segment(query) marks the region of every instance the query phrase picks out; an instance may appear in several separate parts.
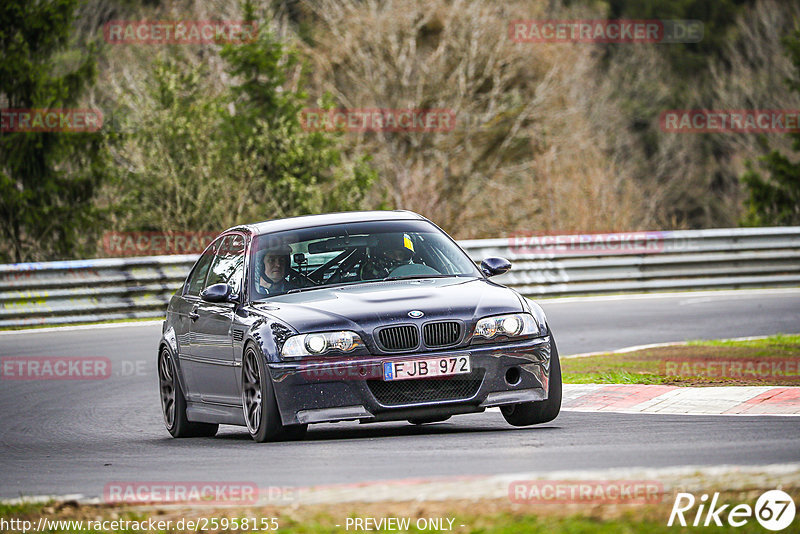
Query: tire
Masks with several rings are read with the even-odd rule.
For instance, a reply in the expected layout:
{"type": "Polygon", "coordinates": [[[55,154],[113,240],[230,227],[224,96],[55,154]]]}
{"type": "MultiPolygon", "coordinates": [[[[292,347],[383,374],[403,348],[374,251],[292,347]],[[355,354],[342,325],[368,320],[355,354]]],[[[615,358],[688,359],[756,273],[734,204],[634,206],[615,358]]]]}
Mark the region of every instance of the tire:
{"type": "Polygon", "coordinates": [[[172,357],[167,347],[163,347],[159,354],[158,369],[159,384],[161,403],[165,426],[170,434],[175,438],[202,437],[213,437],[218,431],[218,424],[190,422],[186,415],[186,400],[180,386],[175,365],[172,357]]]}
{"type": "Polygon", "coordinates": [[[409,419],[408,422],[414,425],[420,425],[432,423],[442,422],[450,419],[450,416],[445,416],[443,417],[435,417],[423,418],[409,419]]]}
{"type": "Polygon", "coordinates": [[[548,399],[541,401],[536,401],[511,405],[501,406],[501,412],[506,421],[513,426],[526,426],[550,422],[556,418],[560,411],[562,396],[562,384],[560,362],[555,340],[551,332],[551,364],[548,388],[548,399]]]}
{"type": "Polygon", "coordinates": [[[296,425],[286,426],[282,425],[272,383],[267,373],[264,360],[252,345],[246,348],[242,364],[242,402],[246,425],[251,436],[255,441],[260,443],[272,441],[293,440],[302,439],[308,425],[296,425]]]}

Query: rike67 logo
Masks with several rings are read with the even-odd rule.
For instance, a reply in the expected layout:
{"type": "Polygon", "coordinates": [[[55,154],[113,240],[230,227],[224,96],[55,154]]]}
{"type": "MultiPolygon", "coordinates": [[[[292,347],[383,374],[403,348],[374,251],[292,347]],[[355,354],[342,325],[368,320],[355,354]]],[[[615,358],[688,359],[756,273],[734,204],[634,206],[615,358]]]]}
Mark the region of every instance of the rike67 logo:
{"type": "Polygon", "coordinates": [[[754,517],[763,528],[772,531],[782,531],[791,525],[796,515],[795,503],[790,495],[780,490],[771,490],[762,494],[758,499],[754,507],[747,504],[739,504],[732,507],[728,504],[719,505],[719,493],[714,493],[710,501],[708,494],[703,494],[698,500],[692,493],[678,493],[675,500],[667,525],[672,526],[676,524],[685,527],[689,524],[695,527],[722,526],[725,522],[734,527],[740,527],[746,524],[754,517]]]}

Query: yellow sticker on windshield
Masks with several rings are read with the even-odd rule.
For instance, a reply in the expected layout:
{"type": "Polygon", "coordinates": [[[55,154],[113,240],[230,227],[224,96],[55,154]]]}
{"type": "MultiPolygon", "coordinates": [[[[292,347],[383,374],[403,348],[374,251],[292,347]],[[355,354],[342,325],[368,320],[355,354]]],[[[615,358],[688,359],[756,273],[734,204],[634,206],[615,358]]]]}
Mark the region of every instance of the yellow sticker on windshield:
{"type": "Polygon", "coordinates": [[[407,234],[403,234],[404,240],[404,247],[414,252],[414,248],[413,243],[409,235],[407,234]]]}

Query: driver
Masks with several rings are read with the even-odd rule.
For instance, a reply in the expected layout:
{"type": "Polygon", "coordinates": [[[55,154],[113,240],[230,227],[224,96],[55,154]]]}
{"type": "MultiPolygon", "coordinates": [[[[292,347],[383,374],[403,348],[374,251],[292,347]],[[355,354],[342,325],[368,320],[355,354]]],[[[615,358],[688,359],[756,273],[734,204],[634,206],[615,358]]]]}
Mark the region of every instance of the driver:
{"type": "Polygon", "coordinates": [[[256,294],[263,296],[285,293],[292,289],[296,289],[298,287],[286,278],[289,273],[290,259],[292,251],[288,245],[281,245],[275,248],[268,249],[257,263],[257,267],[256,294]]]}
{"type": "Polygon", "coordinates": [[[394,270],[403,265],[410,264],[414,255],[414,246],[410,237],[406,234],[383,234],[378,237],[377,246],[370,250],[369,258],[365,263],[361,271],[361,276],[363,280],[380,279],[389,276],[394,270]]]}

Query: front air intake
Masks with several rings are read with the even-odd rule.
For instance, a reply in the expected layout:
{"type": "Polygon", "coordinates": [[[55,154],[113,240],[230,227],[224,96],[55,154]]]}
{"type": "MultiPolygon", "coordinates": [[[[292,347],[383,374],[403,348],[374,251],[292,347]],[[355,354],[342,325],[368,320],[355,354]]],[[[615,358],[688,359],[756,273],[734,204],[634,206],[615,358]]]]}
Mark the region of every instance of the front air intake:
{"type": "Polygon", "coordinates": [[[454,321],[444,321],[425,324],[423,328],[424,342],[427,347],[432,348],[446,347],[457,344],[461,336],[461,323],[454,321]]]}
{"type": "Polygon", "coordinates": [[[419,333],[417,327],[413,325],[404,325],[400,326],[386,327],[379,330],[377,334],[377,339],[380,346],[383,350],[390,351],[403,351],[412,350],[418,347],[419,343],[419,333]]]}

